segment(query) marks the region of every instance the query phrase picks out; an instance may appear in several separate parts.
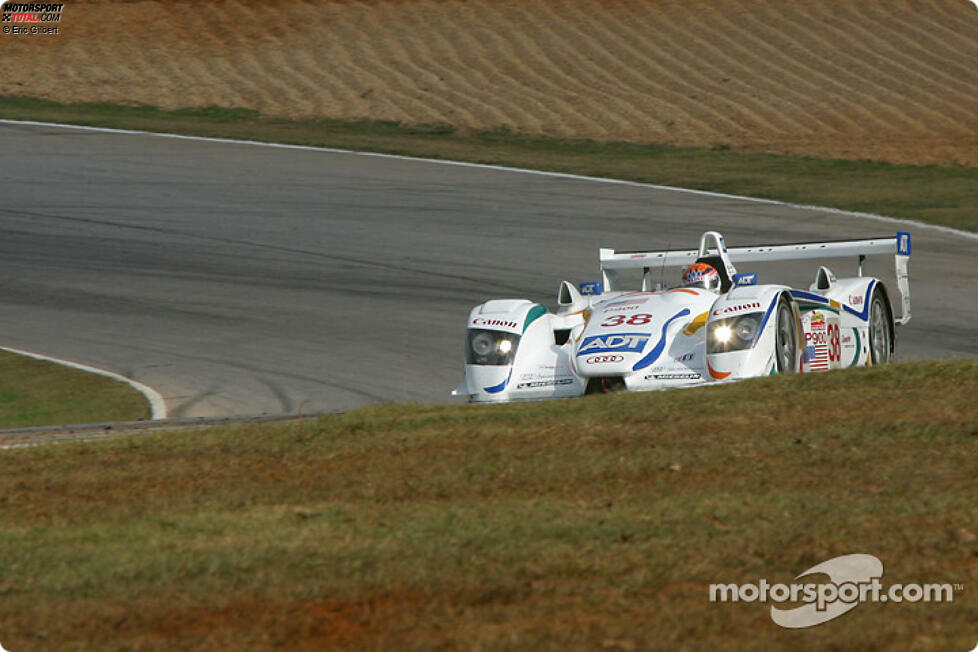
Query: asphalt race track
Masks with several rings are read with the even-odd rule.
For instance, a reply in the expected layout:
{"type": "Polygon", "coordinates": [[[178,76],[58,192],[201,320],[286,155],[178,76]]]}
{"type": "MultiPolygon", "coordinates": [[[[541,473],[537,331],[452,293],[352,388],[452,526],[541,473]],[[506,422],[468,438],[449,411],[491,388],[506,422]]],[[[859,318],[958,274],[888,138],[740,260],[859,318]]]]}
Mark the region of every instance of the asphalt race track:
{"type": "MultiPolygon", "coordinates": [[[[0,217],[0,344],[109,369],[160,390],[173,417],[271,414],[337,410],[380,401],[447,402],[461,375],[465,319],[471,306],[489,298],[527,297],[553,307],[557,282],[596,279],[598,246],[622,249],[694,248],[703,230],[720,229],[731,246],[893,234],[898,226],[833,213],[641,187],[369,156],[0,123],[0,165],[3,181],[0,217]]],[[[897,332],[900,359],[975,357],[978,353],[978,241],[917,227],[913,232],[911,275],[913,320],[897,332]]],[[[756,266],[761,280],[809,285],[817,267],[813,262],[756,266]]],[[[892,256],[870,261],[869,271],[892,279],[892,256]]],[[[855,259],[829,262],[838,275],[855,270],[855,259]]]]}

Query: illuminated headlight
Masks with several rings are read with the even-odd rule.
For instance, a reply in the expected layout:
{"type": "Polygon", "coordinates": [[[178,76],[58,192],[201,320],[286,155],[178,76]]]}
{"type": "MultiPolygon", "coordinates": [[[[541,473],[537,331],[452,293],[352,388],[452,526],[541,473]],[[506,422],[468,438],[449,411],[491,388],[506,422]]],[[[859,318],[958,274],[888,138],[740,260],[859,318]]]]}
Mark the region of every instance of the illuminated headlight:
{"type": "Polygon", "coordinates": [[[722,343],[726,343],[730,341],[733,336],[733,330],[728,326],[724,324],[715,328],[713,334],[716,341],[722,343]]]}
{"type": "Polygon", "coordinates": [[[741,316],[713,322],[709,325],[707,341],[707,353],[711,354],[749,349],[753,347],[757,340],[764,313],[752,313],[741,316]]]}
{"type": "Polygon", "coordinates": [[[466,364],[500,366],[512,364],[520,338],[518,335],[501,331],[481,329],[469,329],[467,335],[466,364]]]}

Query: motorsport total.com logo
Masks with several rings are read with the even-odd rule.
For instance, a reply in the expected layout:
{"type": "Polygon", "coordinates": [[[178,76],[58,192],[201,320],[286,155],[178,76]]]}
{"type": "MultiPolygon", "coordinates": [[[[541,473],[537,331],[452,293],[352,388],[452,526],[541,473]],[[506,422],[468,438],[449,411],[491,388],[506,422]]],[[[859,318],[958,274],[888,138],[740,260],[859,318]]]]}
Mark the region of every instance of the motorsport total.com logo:
{"type": "Polygon", "coordinates": [[[882,582],[883,564],[879,558],[866,554],[852,554],[836,557],[816,565],[798,575],[795,580],[817,574],[828,575],[829,583],[813,583],[771,584],[762,578],[759,583],[741,584],[709,584],[709,601],[727,603],[733,602],[788,603],[802,604],[793,608],[780,608],[774,604],[770,605],[770,616],[778,626],[795,629],[816,626],[834,619],[850,611],[863,602],[890,603],[942,602],[953,603],[955,591],[964,590],[960,585],[944,584],[893,584],[885,587],[882,582]]]}
{"type": "Polygon", "coordinates": [[[50,24],[60,22],[65,3],[30,3],[12,2],[4,0],[0,2],[0,22],[3,26],[3,34],[59,34],[59,28],[50,24]]]}

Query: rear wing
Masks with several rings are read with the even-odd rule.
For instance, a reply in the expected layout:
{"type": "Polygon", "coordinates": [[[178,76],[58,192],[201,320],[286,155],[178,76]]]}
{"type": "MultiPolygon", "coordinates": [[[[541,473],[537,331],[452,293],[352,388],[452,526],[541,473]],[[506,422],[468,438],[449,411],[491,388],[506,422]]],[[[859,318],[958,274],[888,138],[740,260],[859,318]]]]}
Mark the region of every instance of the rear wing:
{"type": "Polygon", "coordinates": [[[712,231],[703,234],[699,249],[638,252],[617,252],[612,249],[600,249],[600,265],[605,289],[609,291],[620,289],[617,271],[625,269],[644,269],[642,291],[651,290],[653,270],[669,267],[686,267],[698,259],[710,256],[720,257],[728,275],[732,279],[736,273],[733,263],[848,257],[858,257],[858,276],[863,276],[866,256],[894,254],[896,276],[901,302],[901,317],[894,320],[899,324],[905,324],[910,320],[909,260],[911,253],[911,237],[909,232],[898,232],[895,236],[857,240],[819,242],[728,248],[721,234],[712,231]]]}

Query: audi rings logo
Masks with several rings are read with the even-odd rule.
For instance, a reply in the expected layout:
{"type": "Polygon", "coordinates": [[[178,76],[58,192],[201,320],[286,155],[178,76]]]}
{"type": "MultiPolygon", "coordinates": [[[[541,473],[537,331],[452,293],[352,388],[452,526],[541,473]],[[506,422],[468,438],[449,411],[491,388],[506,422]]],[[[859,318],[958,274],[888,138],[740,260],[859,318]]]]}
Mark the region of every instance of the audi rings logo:
{"type": "Polygon", "coordinates": [[[590,364],[616,363],[624,361],[624,357],[620,355],[598,355],[586,358],[585,363],[590,364]]]}

